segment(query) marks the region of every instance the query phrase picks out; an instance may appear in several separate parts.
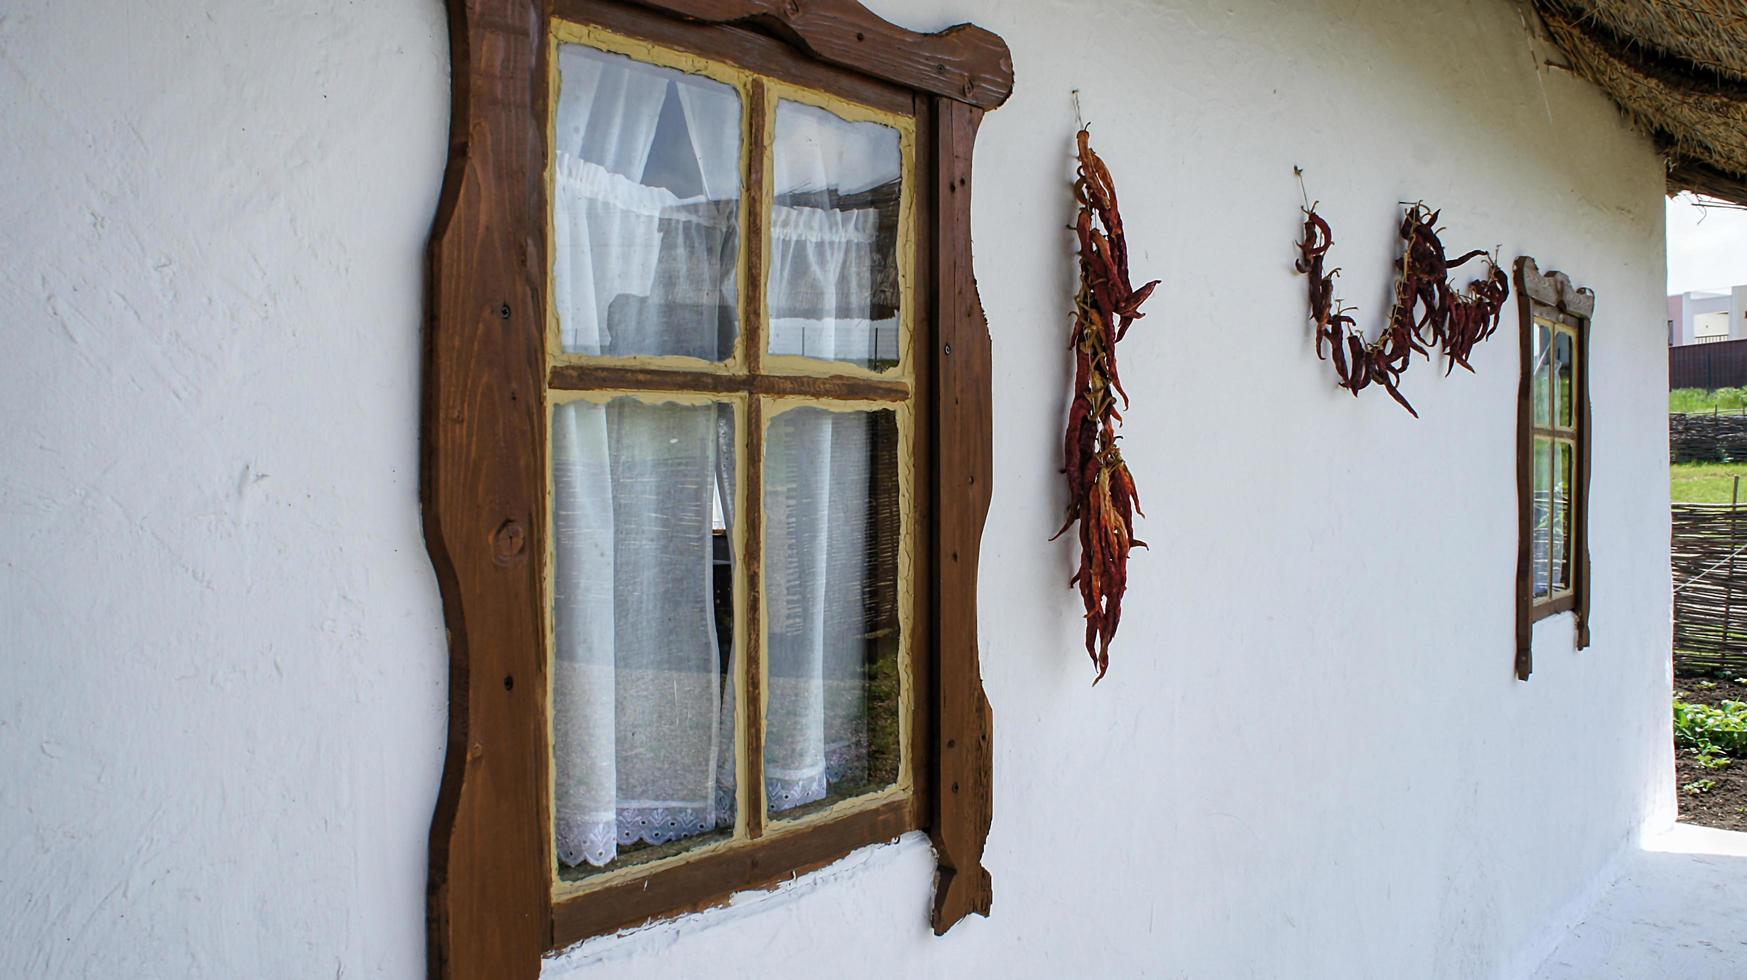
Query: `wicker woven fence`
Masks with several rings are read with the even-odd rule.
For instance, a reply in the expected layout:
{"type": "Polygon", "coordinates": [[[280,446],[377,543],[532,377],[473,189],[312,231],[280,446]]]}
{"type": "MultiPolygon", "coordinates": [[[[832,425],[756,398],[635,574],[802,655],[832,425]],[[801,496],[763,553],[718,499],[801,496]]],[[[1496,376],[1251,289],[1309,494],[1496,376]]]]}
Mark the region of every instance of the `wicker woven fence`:
{"type": "Polygon", "coordinates": [[[1726,670],[1747,675],[1747,505],[1674,503],[1672,507],[1672,571],[1674,595],[1674,650],[1676,670],[1688,671],[1726,670]]]}
{"type": "Polygon", "coordinates": [[[1747,462],[1747,410],[1728,414],[1670,414],[1670,460],[1675,463],[1700,462],[1747,462]]]}

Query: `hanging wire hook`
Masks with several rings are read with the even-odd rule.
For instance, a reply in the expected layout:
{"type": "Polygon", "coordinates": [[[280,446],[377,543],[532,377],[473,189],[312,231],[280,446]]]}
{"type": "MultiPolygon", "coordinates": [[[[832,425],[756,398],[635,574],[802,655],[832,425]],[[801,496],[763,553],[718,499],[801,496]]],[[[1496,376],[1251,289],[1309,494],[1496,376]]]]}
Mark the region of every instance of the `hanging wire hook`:
{"type": "Polygon", "coordinates": [[[1304,211],[1308,213],[1315,210],[1315,208],[1308,199],[1307,192],[1305,188],[1304,172],[1301,166],[1294,165],[1293,170],[1295,176],[1300,186],[1301,196],[1304,211]]]}
{"type": "Polygon", "coordinates": [[[1082,113],[1080,97],[1080,91],[1077,87],[1071,90],[1071,95],[1076,123],[1077,130],[1082,130],[1086,128],[1082,113]]]}

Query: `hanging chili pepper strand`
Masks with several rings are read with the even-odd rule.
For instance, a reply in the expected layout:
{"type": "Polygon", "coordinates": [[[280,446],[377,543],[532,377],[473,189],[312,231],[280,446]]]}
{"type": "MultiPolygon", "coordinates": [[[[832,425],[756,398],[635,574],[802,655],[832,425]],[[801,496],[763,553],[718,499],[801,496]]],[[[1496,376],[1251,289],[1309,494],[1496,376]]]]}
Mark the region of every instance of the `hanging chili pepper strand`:
{"type": "Polygon", "coordinates": [[[1458,365],[1472,372],[1469,360],[1474,346],[1494,334],[1509,293],[1508,279],[1493,257],[1478,249],[1449,261],[1435,227],[1441,212],[1429,210],[1422,202],[1408,205],[1398,231],[1403,245],[1390,314],[1377,340],[1366,342],[1350,313],[1334,296],[1333,281],[1340,270],[1324,271],[1326,255],[1332,245],[1332,231],[1308,201],[1302,208],[1305,217],[1296,270],[1309,276],[1309,314],[1314,325],[1318,359],[1332,358],[1340,386],[1355,394],[1372,384],[1377,384],[1416,418],[1418,413],[1400,392],[1399,383],[1415,352],[1429,360],[1428,345],[1436,345],[1447,359],[1446,376],[1458,365]],[[1475,258],[1485,258],[1490,269],[1460,294],[1449,283],[1449,271],[1475,258]]]}
{"type": "Polygon", "coordinates": [[[1056,538],[1079,522],[1080,566],[1069,584],[1078,586],[1085,609],[1085,647],[1096,669],[1095,685],[1107,672],[1109,647],[1119,625],[1130,549],[1147,545],[1133,536],[1133,516],[1142,513],[1133,479],[1117,445],[1116,425],[1121,419],[1115,397],[1129,405],[1117,368],[1116,346],[1140,314],[1139,308],[1157,286],[1158,279],[1133,289],[1129,275],[1127,249],[1113,181],[1107,167],[1089,146],[1089,130],[1082,126],[1077,135],[1078,170],[1073,192],[1079,208],[1075,229],[1079,246],[1080,284],[1076,299],[1070,347],[1075,355],[1074,397],[1070,406],[1064,444],[1064,466],[1069,492],[1066,520],[1056,538]]]}

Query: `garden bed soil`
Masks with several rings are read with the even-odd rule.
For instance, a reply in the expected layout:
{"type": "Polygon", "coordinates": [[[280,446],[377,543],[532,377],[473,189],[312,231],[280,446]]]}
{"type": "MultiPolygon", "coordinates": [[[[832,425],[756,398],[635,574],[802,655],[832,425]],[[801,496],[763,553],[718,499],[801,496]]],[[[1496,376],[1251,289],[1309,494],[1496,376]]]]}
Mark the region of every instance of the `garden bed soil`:
{"type": "MultiPolygon", "coordinates": [[[[1747,831],[1747,759],[1736,759],[1723,769],[1707,770],[1698,765],[1691,752],[1676,748],[1676,784],[1680,822],[1736,831],[1747,831]],[[1699,793],[1696,785],[1705,780],[1713,781],[1711,787],[1699,793]]],[[[1747,684],[1724,678],[1675,677],[1675,696],[1684,702],[1716,705],[1725,700],[1747,701],[1747,684]]]]}

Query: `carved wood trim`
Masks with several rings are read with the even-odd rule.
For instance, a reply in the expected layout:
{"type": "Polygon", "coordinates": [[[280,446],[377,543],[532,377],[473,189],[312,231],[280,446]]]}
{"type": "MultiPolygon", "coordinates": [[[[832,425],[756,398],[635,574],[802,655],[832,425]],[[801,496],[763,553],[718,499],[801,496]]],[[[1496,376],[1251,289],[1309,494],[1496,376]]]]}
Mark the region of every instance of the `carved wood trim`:
{"type": "MultiPolygon", "coordinates": [[[[427,909],[429,977],[535,980],[544,952],[596,933],[713,904],[738,890],[769,885],[837,859],[853,847],[926,825],[941,859],[932,923],[942,933],[969,912],[988,913],[992,887],[981,860],[992,811],[990,708],[981,687],[975,574],[992,473],[990,340],[971,271],[969,191],[972,143],[983,109],[1003,102],[1013,85],[1007,46],[992,34],[969,25],[926,36],[892,26],[850,0],[634,0],[654,13],[594,0],[448,0],[452,69],[450,157],[430,241],[423,401],[421,495],[427,546],[438,580],[450,642],[449,739],[431,834],[427,909]],[[917,599],[931,689],[916,697],[918,780],[912,800],[755,843],[759,846],[682,867],[610,902],[604,891],[554,905],[544,610],[546,313],[549,260],[545,236],[548,19],[556,9],[571,17],[596,9],[619,19],[664,22],[680,37],[721,30],[722,44],[746,55],[769,49],[772,35],[814,59],[799,67],[787,55],[783,70],[886,100],[898,84],[918,123],[917,440],[927,464],[919,556],[931,578],[917,599]]],[[[556,371],[553,386],[667,386],[660,373],[578,369],[556,371]]],[[[902,397],[899,391],[860,381],[868,397],[902,397]]],[[[756,384],[806,387],[812,379],[776,379],[756,384]]]]}
{"type": "Polygon", "coordinates": [[[539,384],[544,344],[543,148],[542,23],[538,4],[524,0],[453,0],[449,4],[453,92],[450,153],[429,251],[421,484],[425,538],[438,581],[450,640],[449,738],[430,842],[428,893],[428,974],[435,979],[489,977],[535,980],[546,941],[548,843],[541,818],[547,787],[541,593],[536,530],[543,525],[542,470],[544,426],[539,384]]]}
{"type": "Polygon", "coordinates": [[[1515,277],[1519,317],[1519,386],[1517,410],[1517,463],[1518,539],[1516,576],[1515,671],[1519,680],[1527,681],[1533,669],[1532,634],[1535,621],[1567,610],[1575,613],[1576,649],[1584,649],[1590,644],[1590,559],[1588,539],[1591,458],[1590,329],[1595,300],[1592,290],[1575,287],[1566,273],[1554,271],[1542,274],[1534,258],[1525,255],[1516,260],[1515,277]],[[1576,563],[1572,596],[1536,605],[1533,599],[1532,539],[1533,535],[1533,318],[1537,311],[1570,319],[1576,326],[1577,340],[1577,465],[1572,535],[1572,560],[1576,563]]]}
{"type": "Polygon", "coordinates": [[[847,68],[908,88],[989,109],[999,107],[1013,91],[1013,72],[1010,53],[1004,41],[990,31],[965,23],[931,35],[914,32],[893,25],[852,0],[631,0],[643,6],[695,20],[719,24],[749,24],[768,30],[820,61],[847,68]]]}
{"type": "Polygon", "coordinates": [[[940,860],[932,922],[939,935],[971,912],[988,915],[993,897],[990,876],[980,863],[992,818],[992,718],[981,680],[977,617],[977,557],[990,498],[992,462],[992,392],[991,341],[971,267],[971,169],[973,142],[983,111],[961,103],[941,101],[936,116],[938,175],[935,192],[938,236],[935,288],[939,336],[933,356],[940,395],[936,417],[936,504],[940,531],[935,554],[938,677],[936,699],[938,775],[931,832],[940,860]]]}

